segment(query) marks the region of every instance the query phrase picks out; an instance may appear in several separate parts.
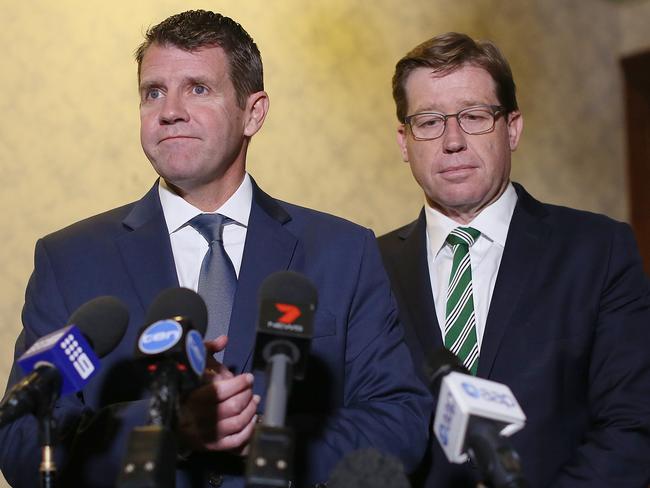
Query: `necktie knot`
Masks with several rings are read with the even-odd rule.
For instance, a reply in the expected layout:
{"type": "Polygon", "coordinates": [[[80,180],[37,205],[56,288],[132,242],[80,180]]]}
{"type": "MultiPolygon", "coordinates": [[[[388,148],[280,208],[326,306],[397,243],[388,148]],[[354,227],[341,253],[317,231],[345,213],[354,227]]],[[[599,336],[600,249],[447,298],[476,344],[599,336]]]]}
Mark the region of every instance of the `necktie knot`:
{"type": "Polygon", "coordinates": [[[216,241],[222,241],[222,227],[232,219],[230,219],[220,214],[200,214],[189,221],[189,225],[199,232],[209,245],[216,241]]]}
{"type": "Polygon", "coordinates": [[[471,247],[481,234],[481,232],[473,228],[469,227],[457,227],[447,236],[446,241],[449,244],[453,246],[459,245],[463,245],[471,247]]]}

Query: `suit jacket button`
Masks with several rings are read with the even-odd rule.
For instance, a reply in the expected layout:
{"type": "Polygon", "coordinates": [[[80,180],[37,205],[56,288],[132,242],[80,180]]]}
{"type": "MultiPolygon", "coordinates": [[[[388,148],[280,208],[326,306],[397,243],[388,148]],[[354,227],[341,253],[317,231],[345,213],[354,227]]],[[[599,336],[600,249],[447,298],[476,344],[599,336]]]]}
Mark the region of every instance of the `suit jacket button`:
{"type": "Polygon", "coordinates": [[[211,487],[217,488],[222,486],[223,482],[223,477],[220,475],[213,473],[208,477],[208,482],[211,487]]]}

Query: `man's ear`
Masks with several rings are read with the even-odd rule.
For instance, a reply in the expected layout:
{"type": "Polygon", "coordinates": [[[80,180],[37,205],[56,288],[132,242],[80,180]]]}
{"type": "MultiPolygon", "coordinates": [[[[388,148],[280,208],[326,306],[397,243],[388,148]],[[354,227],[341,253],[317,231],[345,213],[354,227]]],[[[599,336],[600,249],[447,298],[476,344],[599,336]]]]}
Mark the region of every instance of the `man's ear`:
{"type": "Polygon", "coordinates": [[[259,91],[248,96],[245,110],[246,115],[244,131],[244,135],[249,136],[253,136],[262,126],[269,108],[269,97],[265,91],[259,91]]]}
{"type": "Polygon", "coordinates": [[[518,145],[523,129],[523,118],[522,114],[518,111],[514,111],[508,114],[507,122],[507,126],[509,138],[509,145],[511,151],[515,151],[518,145]]]}
{"type": "Polygon", "coordinates": [[[405,124],[399,124],[397,128],[397,142],[399,146],[403,161],[408,163],[409,161],[407,146],[406,144],[408,135],[407,132],[407,128],[405,124]]]}

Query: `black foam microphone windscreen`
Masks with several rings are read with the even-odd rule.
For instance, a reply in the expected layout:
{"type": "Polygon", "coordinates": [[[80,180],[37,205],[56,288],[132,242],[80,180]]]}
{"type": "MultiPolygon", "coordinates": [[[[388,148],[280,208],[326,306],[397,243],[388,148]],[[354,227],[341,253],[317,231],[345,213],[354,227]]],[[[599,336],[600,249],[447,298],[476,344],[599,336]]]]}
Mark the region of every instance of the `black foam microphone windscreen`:
{"type": "Polygon", "coordinates": [[[67,325],[76,325],[88,340],[96,353],[101,358],[114,349],[123,337],[127,328],[129,319],[129,313],[126,307],[120,300],[113,296],[100,296],[89,301],[80,306],[70,317],[67,325]]]}
{"type": "Polygon", "coordinates": [[[367,448],[354,451],[344,457],[335,467],[327,484],[327,488],[409,488],[410,485],[401,462],[392,456],[381,452],[374,448],[367,448]]]}

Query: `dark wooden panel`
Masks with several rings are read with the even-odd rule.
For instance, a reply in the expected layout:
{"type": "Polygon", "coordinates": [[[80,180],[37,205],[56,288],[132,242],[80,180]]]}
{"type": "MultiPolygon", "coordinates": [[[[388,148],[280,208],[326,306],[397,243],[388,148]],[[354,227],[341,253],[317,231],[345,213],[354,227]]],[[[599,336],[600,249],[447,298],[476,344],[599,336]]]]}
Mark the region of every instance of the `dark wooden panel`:
{"type": "Polygon", "coordinates": [[[650,274],[650,52],[643,52],[623,59],[622,64],[625,80],[625,95],[627,136],[628,180],[630,203],[630,217],[640,248],[646,273],[650,274]]]}

